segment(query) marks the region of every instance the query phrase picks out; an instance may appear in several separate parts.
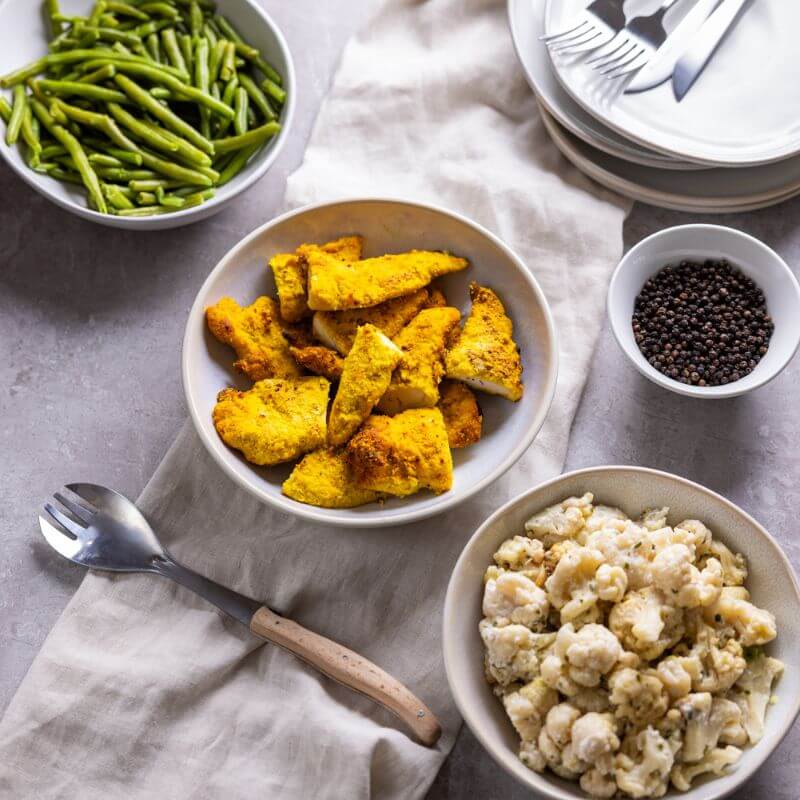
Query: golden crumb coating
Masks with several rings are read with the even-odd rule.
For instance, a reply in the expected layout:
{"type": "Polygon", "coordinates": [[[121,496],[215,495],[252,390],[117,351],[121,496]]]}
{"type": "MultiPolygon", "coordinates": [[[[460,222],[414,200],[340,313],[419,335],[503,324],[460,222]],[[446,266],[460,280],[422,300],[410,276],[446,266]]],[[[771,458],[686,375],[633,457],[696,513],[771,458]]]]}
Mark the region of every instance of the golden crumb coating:
{"type": "Polygon", "coordinates": [[[344,363],[344,359],[334,350],[323,346],[307,346],[303,347],[291,347],[290,352],[300,366],[313,373],[324,377],[333,382],[340,379],[344,363]]]}
{"type": "Polygon", "coordinates": [[[481,410],[474,394],[465,384],[445,379],[440,386],[440,394],[441,398],[438,406],[442,413],[450,447],[454,449],[463,448],[478,442],[481,436],[483,419],[481,410]]]}
{"type": "Polygon", "coordinates": [[[213,335],[222,342],[232,347],[238,357],[233,366],[254,381],[270,378],[283,378],[300,377],[301,371],[290,352],[288,343],[283,332],[276,301],[268,297],[260,297],[250,306],[242,307],[231,297],[223,297],[213,306],[206,309],[207,324],[213,335]]]}
{"type": "Polygon", "coordinates": [[[422,310],[393,340],[403,353],[402,361],[392,376],[391,383],[379,403],[379,409],[384,413],[395,414],[410,408],[434,407],[439,401],[438,386],[444,374],[444,362],[445,349],[449,334],[460,321],[460,313],[455,307],[437,307],[422,310]]]}
{"type": "Polygon", "coordinates": [[[380,493],[358,487],[353,480],[342,448],[330,448],[315,451],[306,455],[294,468],[288,479],[282,485],[283,494],[299,502],[325,508],[352,508],[376,501],[384,497],[380,493]]]}
{"type": "Polygon", "coordinates": [[[434,408],[408,410],[393,417],[374,415],[369,417],[356,435],[351,439],[346,448],[347,461],[357,486],[398,496],[407,496],[427,487],[438,494],[452,487],[453,467],[446,429],[441,412],[434,408]]]}
{"type": "Polygon", "coordinates": [[[472,309],[463,329],[445,359],[447,377],[462,381],[474,388],[492,394],[499,395],[516,402],[523,396],[522,367],[518,348],[513,338],[513,325],[497,295],[491,290],[474,282],[470,286],[472,309]]]}
{"type": "Polygon", "coordinates": [[[435,277],[466,268],[469,264],[466,260],[442,252],[418,251],[388,255],[351,262],[344,262],[326,253],[319,251],[310,251],[306,256],[308,267],[308,306],[315,310],[329,311],[371,307],[390,299],[405,295],[424,287],[435,277]]]}
{"type": "Polygon", "coordinates": [[[283,253],[275,255],[269,262],[275,280],[280,306],[281,317],[287,322],[297,322],[312,313],[307,304],[307,265],[305,255],[313,247],[342,260],[353,261],[361,259],[363,240],[358,236],[348,236],[321,245],[301,244],[294,253],[283,253]]]}
{"type": "Polygon", "coordinates": [[[403,356],[401,349],[373,325],[366,324],[358,328],[353,346],[344,361],[344,366],[337,393],[332,404],[328,425],[328,442],[334,446],[344,444],[358,429],[387,389],[392,379],[392,374],[403,356]]]}
{"type": "Polygon", "coordinates": [[[303,377],[292,379],[267,379],[257,382],[250,390],[242,392],[229,388],[220,392],[213,414],[213,421],[220,436],[230,447],[240,450],[248,461],[258,465],[268,466],[291,460],[324,446],[326,437],[326,416],[330,383],[323,377],[303,377]]]}
{"type": "Polygon", "coordinates": [[[429,294],[429,298],[425,307],[428,308],[443,306],[447,306],[448,302],[444,292],[438,287],[432,286],[428,288],[429,294]]]}
{"type": "Polygon", "coordinates": [[[428,289],[421,289],[402,297],[387,301],[371,308],[334,312],[315,312],[313,320],[313,331],[317,338],[328,346],[336,349],[343,354],[347,354],[352,346],[358,326],[371,323],[391,339],[430,301],[428,289]]]}

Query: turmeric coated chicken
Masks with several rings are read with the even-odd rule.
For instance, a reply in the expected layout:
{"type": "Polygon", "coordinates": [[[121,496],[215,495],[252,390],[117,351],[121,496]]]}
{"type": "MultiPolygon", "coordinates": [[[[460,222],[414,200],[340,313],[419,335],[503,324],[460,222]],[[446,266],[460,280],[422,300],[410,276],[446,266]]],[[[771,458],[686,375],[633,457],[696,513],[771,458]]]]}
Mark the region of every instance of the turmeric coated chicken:
{"type": "Polygon", "coordinates": [[[373,325],[364,325],[358,328],[353,346],[344,361],[344,365],[337,393],[332,403],[328,426],[328,440],[331,445],[341,445],[348,441],[370,414],[389,386],[393,372],[403,357],[401,349],[373,325]]]}
{"type": "Polygon", "coordinates": [[[231,297],[223,297],[213,306],[206,309],[207,325],[215,337],[235,350],[237,357],[234,367],[254,381],[270,378],[285,378],[298,377],[303,373],[290,353],[288,342],[284,335],[276,301],[268,297],[260,297],[250,306],[242,307],[231,297]]]}
{"type": "Polygon", "coordinates": [[[469,316],[455,343],[448,351],[445,358],[446,373],[448,378],[459,380],[479,390],[492,394],[500,395],[512,401],[518,401],[523,395],[522,366],[518,349],[513,339],[513,325],[497,295],[491,290],[474,282],[470,286],[472,308],[469,316]]]}
{"type": "Polygon", "coordinates": [[[437,408],[408,410],[392,417],[376,415],[370,416],[346,447],[347,462],[355,482],[359,487],[399,496],[406,496],[426,488],[438,493],[449,490],[452,486],[453,464],[442,414],[437,408]]]}
{"type": "Polygon", "coordinates": [[[294,253],[283,253],[275,255],[269,262],[275,280],[280,306],[280,314],[286,322],[297,322],[312,313],[307,304],[307,270],[306,255],[311,248],[315,248],[347,262],[361,259],[363,241],[360,236],[348,236],[318,246],[306,244],[300,245],[294,253]]]}
{"type": "Polygon", "coordinates": [[[303,347],[290,347],[290,352],[300,366],[315,374],[320,375],[333,382],[338,381],[341,376],[345,360],[334,350],[323,346],[312,345],[303,347]]]}
{"type": "Polygon", "coordinates": [[[319,250],[311,250],[305,255],[308,266],[308,306],[316,311],[329,311],[371,307],[390,299],[406,295],[429,284],[435,277],[467,268],[467,260],[444,253],[429,251],[412,251],[405,253],[393,254],[352,262],[345,262],[319,250]]]}
{"type": "Polygon", "coordinates": [[[213,420],[220,437],[231,447],[241,451],[246,459],[254,464],[268,466],[291,460],[325,445],[326,435],[326,417],[330,383],[323,377],[302,377],[293,379],[267,379],[259,381],[249,390],[244,392],[229,388],[220,392],[213,414],[213,420]]]}
{"type": "Polygon", "coordinates": [[[295,467],[289,477],[282,485],[283,493],[296,501],[324,508],[350,508],[377,501],[383,497],[380,493],[358,487],[353,480],[343,448],[328,448],[315,451],[306,455],[295,467]]]}
{"type": "Polygon", "coordinates": [[[446,380],[440,384],[440,401],[438,406],[442,413],[450,447],[454,449],[464,448],[479,441],[481,436],[483,419],[481,410],[474,394],[465,384],[456,381],[446,380]]]}
{"type": "Polygon", "coordinates": [[[318,339],[328,346],[336,349],[343,354],[347,354],[352,346],[358,326],[372,324],[390,338],[394,337],[418,312],[430,302],[430,296],[427,289],[420,289],[408,295],[390,300],[370,308],[333,312],[320,311],[315,313],[313,319],[313,332],[318,339]]]}
{"type": "Polygon", "coordinates": [[[439,401],[438,386],[444,374],[444,359],[446,342],[450,333],[460,322],[460,313],[455,307],[436,307],[423,310],[394,338],[394,343],[402,350],[403,359],[393,375],[389,386],[379,403],[379,410],[392,415],[411,408],[434,407],[439,401]]]}

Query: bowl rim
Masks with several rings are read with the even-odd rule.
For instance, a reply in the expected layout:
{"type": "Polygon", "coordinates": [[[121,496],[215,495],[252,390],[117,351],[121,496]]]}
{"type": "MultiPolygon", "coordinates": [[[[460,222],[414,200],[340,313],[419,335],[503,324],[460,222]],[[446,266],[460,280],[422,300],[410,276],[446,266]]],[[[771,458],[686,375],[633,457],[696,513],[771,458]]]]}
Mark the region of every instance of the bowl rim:
{"type": "Polygon", "coordinates": [[[778,365],[764,375],[756,382],[744,387],[737,387],[738,381],[720,387],[696,387],[680,383],[664,376],[652,367],[637,348],[634,352],[624,344],[622,327],[625,323],[613,310],[613,303],[618,294],[621,276],[639,253],[651,247],[661,239],[682,232],[695,231],[718,237],[721,250],[725,251],[724,242],[731,238],[745,241],[757,248],[787,277],[794,291],[795,303],[800,311],[800,284],[784,259],[773,249],[759,239],[738,229],[723,225],[695,223],[668,227],[647,236],[631,248],[622,258],[612,274],[606,298],[606,308],[613,334],[620,348],[640,374],[652,382],[675,393],[705,400],[725,399],[742,395],[760,388],[774,379],[785,369],[800,347],[800,326],[795,330],[794,345],[778,365]]]}
{"type": "Polygon", "coordinates": [[[253,171],[224,198],[216,196],[201,205],[163,215],[143,217],[122,217],[98,212],[88,206],[82,206],[78,202],[57,196],[35,180],[33,171],[23,164],[18,164],[9,156],[6,146],[0,147],[0,155],[13,172],[40,195],[61,208],[82,218],[105,226],[129,230],[154,230],[154,220],[159,220],[158,228],[180,227],[205,218],[219,210],[262,178],[280,154],[286,142],[294,117],[296,105],[296,77],[293,59],[287,42],[280,28],[267,11],[254,0],[237,0],[253,9],[270,30],[286,64],[284,83],[287,93],[286,102],[282,111],[281,128],[278,134],[256,158],[253,171]]]}
{"type": "MultiPolygon", "coordinates": [[[[549,777],[530,770],[531,780],[526,781],[510,767],[513,762],[505,748],[495,746],[477,724],[469,704],[462,695],[460,686],[453,678],[453,665],[457,658],[456,647],[450,632],[454,630],[452,622],[460,610],[455,597],[455,578],[464,568],[469,553],[495,522],[508,513],[512,507],[539,492],[568,479],[583,476],[590,480],[591,476],[601,473],[620,472],[640,473],[659,476],[699,492],[740,515],[756,529],[772,548],[790,578],[794,591],[794,604],[800,611],[800,582],[787,556],[776,539],[753,517],[733,502],[703,485],[686,478],[658,469],[623,464],[586,467],[566,472],[542,482],[507,501],[484,521],[466,543],[452,570],[445,597],[442,621],[442,649],[446,676],[450,690],[459,712],[473,734],[493,759],[509,775],[551,800],[575,800],[551,782],[549,777]]],[[[720,800],[739,788],[761,767],[789,732],[800,713],[800,692],[793,698],[793,711],[781,730],[773,748],[763,752],[748,768],[729,773],[737,778],[733,785],[719,792],[712,791],[702,800],[720,800]]],[[[705,785],[711,787],[715,784],[711,782],[705,785]]]]}
{"type": "Polygon", "coordinates": [[[289,211],[266,222],[247,235],[227,251],[208,275],[198,291],[189,313],[182,343],[181,367],[184,392],[193,425],[205,447],[226,475],[259,500],[284,512],[315,522],[337,527],[372,528],[391,527],[435,516],[468,499],[499,478],[519,460],[538,434],[550,411],[557,384],[559,365],[559,348],[556,327],[547,298],[533,274],[521,257],[498,237],[478,223],[459,213],[438,205],[399,196],[360,196],[315,202],[289,211]],[[437,503],[429,507],[392,514],[391,519],[381,520],[381,511],[362,516],[332,517],[331,510],[298,503],[281,494],[271,495],[263,491],[251,477],[252,469],[245,475],[223,457],[228,448],[216,437],[212,438],[206,434],[201,423],[204,416],[191,389],[192,363],[187,344],[198,321],[204,317],[204,299],[211,285],[237,255],[264,233],[296,216],[331,206],[356,205],[365,203],[383,203],[417,208],[447,216],[470,227],[497,247],[509,258],[536,297],[542,312],[550,341],[549,364],[545,380],[540,390],[544,401],[529,425],[526,433],[500,463],[482,478],[459,493],[447,492],[437,496],[437,503]]]}

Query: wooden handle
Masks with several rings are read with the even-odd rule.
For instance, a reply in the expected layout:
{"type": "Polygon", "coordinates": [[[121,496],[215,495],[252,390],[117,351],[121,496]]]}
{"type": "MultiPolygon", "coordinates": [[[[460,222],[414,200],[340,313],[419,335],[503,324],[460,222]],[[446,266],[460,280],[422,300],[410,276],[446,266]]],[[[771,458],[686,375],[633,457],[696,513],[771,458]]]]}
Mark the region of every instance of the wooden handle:
{"type": "Polygon", "coordinates": [[[249,627],[252,633],[289,651],[330,678],[373,699],[403,720],[424,745],[433,746],[441,735],[441,726],[431,710],[401,683],[374,664],[356,653],[338,644],[262,607],[253,616],[249,627]]]}

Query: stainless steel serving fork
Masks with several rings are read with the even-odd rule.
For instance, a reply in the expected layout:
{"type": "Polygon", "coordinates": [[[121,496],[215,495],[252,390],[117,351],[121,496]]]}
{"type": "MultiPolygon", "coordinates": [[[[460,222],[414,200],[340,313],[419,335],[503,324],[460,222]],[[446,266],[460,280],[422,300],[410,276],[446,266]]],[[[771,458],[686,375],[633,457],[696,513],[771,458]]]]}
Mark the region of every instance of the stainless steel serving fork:
{"type": "Polygon", "coordinates": [[[441,729],[436,717],[409,689],[380,668],[360,655],[275,613],[260,603],[199,575],[176,562],[161,544],[146,519],[132,502],[120,494],[97,484],[69,484],[53,496],[54,502],[44,502],[45,515],[39,517],[41,531],[47,541],[59,554],[80,565],[104,571],[153,573],[171,579],[199,595],[248,628],[255,635],[285,649],[329,677],[373,699],[398,716],[425,745],[432,746],[440,736],[441,729]]]}
{"type": "Polygon", "coordinates": [[[573,53],[590,51],[610,42],[625,25],[626,19],[623,9],[625,0],[593,0],[576,21],[574,25],[560,32],[539,37],[554,52],[568,51],[573,53]]]}

